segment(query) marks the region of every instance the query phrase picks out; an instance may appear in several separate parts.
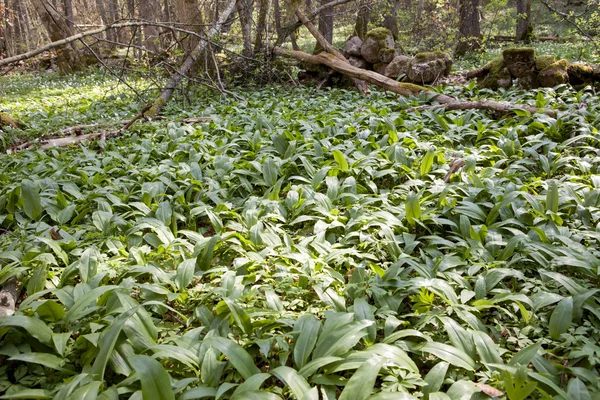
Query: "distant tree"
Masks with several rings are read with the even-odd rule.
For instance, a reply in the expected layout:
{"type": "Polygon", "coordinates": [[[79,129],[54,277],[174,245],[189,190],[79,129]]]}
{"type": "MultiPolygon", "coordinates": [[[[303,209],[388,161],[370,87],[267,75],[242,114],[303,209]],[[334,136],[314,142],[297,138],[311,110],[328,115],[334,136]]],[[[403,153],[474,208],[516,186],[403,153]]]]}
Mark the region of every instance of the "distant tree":
{"type": "MultiPolygon", "coordinates": [[[[398,11],[400,7],[400,0],[388,0],[388,5],[387,10],[388,10],[384,16],[383,26],[388,29],[389,29],[395,39],[397,39],[399,31],[398,27],[397,18],[398,11]]],[[[411,7],[410,6],[410,0],[408,0],[407,8],[411,7]]]]}
{"type": "MultiPolygon", "coordinates": [[[[30,0],[33,6],[40,18],[52,41],[56,41],[61,40],[72,35],[73,33],[64,17],[59,13],[55,7],[46,0],[30,0]]],[[[57,61],[59,69],[64,73],[68,73],[81,68],[82,64],[81,59],[78,52],[73,45],[66,45],[57,53],[57,61]]]]}
{"type": "MultiPolygon", "coordinates": [[[[319,13],[318,22],[318,26],[319,32],[326,38],[327,42],[332,43],[333,41],[334,16],[332,8],[327,8],[319,13]]],[[[323,47],[317,42],[313,53],[317,54],[323,51],[323,47]]],[[[320,6],[330,3],[335,0],[319,0],[320,6]]]]}
{"type": "Polygon", "coordinates": [[[371,16],[372,0],[361,0],[359,3],[358,11],[354,30],[354,34],[362,39],[365,37],[368,30],[368,25],[370,21],[371,16]]]}
{"type": "Polygon", "coordinates": [[[531,41],[533,34],[533,28],[531,22],[531,0],[517,0],[516,3],[517,21],[515,41],[520,42],[524,42],[528,43],[531,41]]]}
{"type": "Polygon", "coordinates": [[[479,14],[479,0],[461,0],[459,4],[459,39],[455,51],[455,55],[462,56],[469,51],[470,51],[480,48],[481,44],[481,36],[479,14]]]}

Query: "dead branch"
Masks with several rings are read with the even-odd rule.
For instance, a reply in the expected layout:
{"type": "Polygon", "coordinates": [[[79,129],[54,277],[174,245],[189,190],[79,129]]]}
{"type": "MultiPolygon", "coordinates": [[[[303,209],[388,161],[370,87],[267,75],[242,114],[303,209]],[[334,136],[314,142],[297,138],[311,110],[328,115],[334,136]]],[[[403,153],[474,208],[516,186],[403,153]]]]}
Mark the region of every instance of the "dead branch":
{"type": "MultiPolygon", "coordinates": [[[[161,94],[157,98],[149,109],[145,112],[145,116],[150,117],[154,117],[158,115],[171,98],[174,92],[188,72],[196,62],[197,58],[205,49],[210,42],[202,36],[201,39],[196,47],[192,51],[174,74],[170,78],[161,94]]],[[[236,0],[230,0],[213,25],[208,33],[207,37],[212,37],[219,33],[223,25],[227,20],[235,8],[236,0]]]]}
{"type": "MultiPolygon", "coordinates": [[[[347,63],[347,60],[342,53],[329,43],[326,39],[300,9],[299,6],[295,12],[296,15],[299,19],[308,29],[313,36],[317,41],[323,48],[327,52],[332,54],[339,59],[347,63]]],[[[369,94],[370,91],[366,83],[362,80],[356,78],[352,78],[355,85],[363,94],[369,94]]]]}

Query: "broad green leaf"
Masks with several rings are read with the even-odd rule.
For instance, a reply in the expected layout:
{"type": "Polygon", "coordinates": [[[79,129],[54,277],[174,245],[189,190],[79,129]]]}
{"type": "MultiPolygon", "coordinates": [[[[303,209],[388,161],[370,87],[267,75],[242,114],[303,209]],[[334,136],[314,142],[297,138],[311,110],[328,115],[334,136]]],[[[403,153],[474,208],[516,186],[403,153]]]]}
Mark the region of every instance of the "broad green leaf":
{"type": "Polygon", "coordinates": [[[240,374],[246,379],[250,378],[253,375],[260,373],[260,371],[249,354],[239,345],[228,339],[217,337],[210,337],[205,339],[204,343],[205,343],[214,347],[224,354],[240,374]]]}
{"type": "Polygon", "coordinates": [[[252,324],[250,318],[246,312],[236,303],[232,300],[226,297],[224,300],[231,313],[236,324],[246,335],[251,335],[253,330],[252,324]]]}
{"type": "Polygon", "coordinates": [[[451,364],[469,371],[475,371],[475,363],[472,358],[462,351],[452,346],[436,342],[428,342],[416,347],[417,350],[432,354],[441,359],[451,364]]]}
{"type": "Polygon", "coordinates": [[[591,400],[592,397],[585,385],[580,379],[576,378],[572,378],[569,382],[567,389],[567,396],[569,400],[591,400]]]}
{"type": "Polygon", "coordinates": [[[567,297],[560,301],[555,308],[550,318],[549,325],[549,332],[552,339],[556,340],[560,339],[561,335],[564,333],[566,333],[571,325],[573,314],[573,297],[567,297]]]}
{"type": "Polygon", "coordinates": [[[36,308],[36,313],[43,319],[47,321],[54,322],[61,320],[64,317],[65,313],[64,309],[57,303],[53,300],[46,300],[41,305],[36,308]]]}
{"type": "Polygon", "coordinates": [[[420,172],[421,177],[425,176],[426,175],[430,172],[433,165],[435,154],[436,149],[432,146],[433,147],[429,147],[425,155],[421,161],[420,172]]]}
{"type": "Polygon", "coordinates": [[[354,321],[334,331],[323,330],[316,344],[316,347],[313,353],[313,360],[321,357],[334,356],[338,356],[344,354],[357,344],[366,334],[367,336],[366,328],[372,325],[373,321],[366,321],[354,321]]]}
{"type": "Polygon", "coordinates": [[[431,393],[439,391],[444,381],[449,365],[447,362],[439,362],[431,368],[431,369],[424,378],[424,381],[428,384],[423,389],[424,399],[427,400],[430,394],[431,393]]]}
{"type": "Polygon", "coordinates": [[[368,360],[360,367],[356,371],[348,381],[345,386],[338,400],[362,400],[370,398],[372,392],[373,392],[375,384],[379,371],[385,362],[385,359],[381,357],[373,357],[368,360]]]}
{"type": "Polygon", "coordinates": [[[406,218],[410,225],[414,227],[416,225],[416,221],[420,221],[421,217],[420,195],[414,194],[409,194],[406,199],[405,208],[406,218]]]}
{"type": "Polygon", "coordinates": [[[73,320],[79,318],[81,314],[86,312],[85,309],[92,303],[98,300],[99,297],[105,293],[119,288],[120,286],[108,285],[98,287],[86,293],[82,296],[76,302],[66,313],[64,317],[65,322],[69,323],[73,320]]]}
{"type": "Polygon", "coordinates": [[[51,399],[54,397],[47,390],[39,389],[25,389],[13,393],[0,396],[0,399],[51,399]]]}
{"type": "Polygon", "coordinates": [[[282,381],[285,385],[289,386],[296,399],[301,399],[308,393],[311,388],[305,378],[292,368],[284,366],[276,367],[272,372],[272,374],[282,381]]]}
{"type": "Polygon", "coordinates": [[[516,354],[512,357],[508,364],[512,366],[525,365],[529,365],[542,347],[542,343],[536,343],[526,347],[522,349],[516,354]]]}
{"type": "Polygon", "coordinates": [[[137,373],[137,375],[141,382],[143,396],[144,400],[175,400],[175,396],[171,387],[169,374],[159,362],[150,357],[141,355],[136,355],[129,358],[129,362],[137,373]]]}
{"type": "Polygon", "coordinates": [[[498,346],[491,339],[486,333],[478,331],[474,331],[472,334],[476,349],[481,361],[483,365],[487,365],[491,363],[501,364],[503,363],[498,346]]]}
{"type": "Polygon", "coordinates": [[[49,345],[51,345],[53,332],[44,322],[37,318],[19,315],[8,316],[0,318],[0,327],[4,327],[23,328],[33,337],[37,339],[42,343],[49,345]]]}
{"type": "Polygon", "coordinates": [[[46,367],[62,371],[67,371],[61,366],[63,359],[52,354],[46,353],[36,353],[32,352],[30,353],[24,353],[10,357],[10,360],[22,361],[24,362],[31,363],[40,364],[46,367]]]}
{"type": "Polygon", "coordinates": [[[37,220],[41,216],[43,209],[40,196],[39,189],[38,185],[32,181],[28,179],[24,179],[21,184],[21,198],[23,202],[23,209],[28,217],[33,220],[37,220]]]}
{"type": "Polygon", "coordinates": [[[556,180],[549,180],[547,183],[548,187],[546,197],[546,210],[554,213],[558,212],[559,200],[558,186],[556,180]]]}
{"type": "Polygon", "coordinates": [[[341,151],[337,150],[332,150],[332,153],[336,162],[338,166],[342,172],[348,172],[349,168],[349,166],[345,156],[341,151]]]}
{"type": "Polygon", "coordinates": [[[308,361],[317,341],[319,331],[321,327],[320,323],[313,315],[305,314],[299,318],[295,325],[295,329],[299,334],[294,346],[293,355],[294,364],[296,368],[300,369],[304,367],[308,361]]]}

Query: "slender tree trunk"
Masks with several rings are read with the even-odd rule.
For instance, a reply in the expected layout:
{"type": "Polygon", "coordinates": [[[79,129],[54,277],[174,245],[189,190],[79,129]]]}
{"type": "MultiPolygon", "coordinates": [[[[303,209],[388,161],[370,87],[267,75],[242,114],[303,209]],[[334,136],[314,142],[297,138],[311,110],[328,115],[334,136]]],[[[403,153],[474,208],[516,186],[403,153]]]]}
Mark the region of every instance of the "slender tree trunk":
{"type": "MultiPolygon", "coordinates": [[[[319,14],[318,23],[318,27],[319,31],[330,44],[333,42],[333,25],[334,21],[333,10],[329,8],[324,10],[319,14]]],[[[323,47],[317,42],[314,49],[313,54],[317,54],[323,51],[323,47]]],[[[331,2],[334,0],[320,0],[320,4],[323,5],[331,2]]]]}
{"type": "Polygon", "coordinates": [[[10,35],[10,26],[8,0],[3,3],[5,4],[0,3],[0,15],[4,23],[0,22],[0,57],[2,57],[6,54],[10,55],[9,51],[8,51],[10,35]]]}
{"type": "MultiPolygon", "coordinates": [[[[96,6],[97,6],[97,10],[100,16],[103,25],[108,25],[109,23],[105,6],[104,0],[95,0],[96,6]]],[[[105,33],[105,37],[110,40],[113,40],[111,31],[106,31],[105,33]]]]}
{"type": "Polygon", "coordinates": [[[523,42],[530,43],[533,33],[533,28],[531,22],[531,0],[516,0],[517,18],[516,34],[515,41],[519,42],[523,42]]]}
{"type": "MultiPolygon", "coordinates": [[[[143,47],[151,51],[158,52],[161,47],[159,40],[159,31],[157,27],[151,26],[146,26],[143,28],[144,38],[143,43],[143,47]]],[[[141,19],[149,21],[156,22],[156,0],[139,0],[139,13],[141,19]]]]}
{"type": "Polygon", "coordinates": [[[74,27],[74,18],[72,0],[63,0],[63,6],[67,25],[72,31],[74,27]]]}
{"type": "MultiPolygon", "coordinates": [[[[394,38],[397,39],[399,31],[397,21],[397,15],[399,8],[400,4],[400,0],[388,0],[388,5],[389,11],[385,14],[384,19],[383,26],[391,31],[394,38]]],[[[407,8],[410,9],[410,3],[407,8]]]]}
{"type": "MultiPolygon", "coordinates": [[[[202,26],[203,20],[202,15],[197,0],[175,0],[172,9],[178,22],[182,24],[183,28],[200,34],[203,32],[202,26]]],[[[182,49],[186,55],[190,55],[200,42],[200,39],[196,36],[191,36],[184,37],[181,35],[180,43],[182,49]]],[[[194,75],[201,63],[196,62],[195,66],[188,71],[189,76],[194,75]]]]}
{"type": "Polygon", "coordinates": [[[364,39],[368,30],[368,25],[370,21],[371,11],[371,4],[370,0],[364,0],[359,3],[360,4],[356,19],[354,31],[354,35],[359,37],[360,39],[364,39]]]}
{"type": "MultiPolygon", "coordinates": [[[[197,57],[205,50],[209,43],[207,40],[201,40],[191,53],[185,60],[176,72],[171,76],[164,89],[157,99],[153,102],[152,106],[145,112],[145,116],[149,117],[153,117],[157,116],[168,102],[179,85],[188,72],[197,61],[197,57]]],[[[222,12],[214,23],[208,33],[208,37],[211,37],[222,31],[225,23],[235,8],[236,0],[229,0],[222,12]]]]}
{"type": "MultiPolygon", "coordinates": [[[[243,40],[243,47],[242,54],[249,57],[252,56],[252,24],[253,4],[253,0],[237,0],[237,10],[239,17],[241,27],[241,31],[243,40]]],[[[257,28],[257,36],[260,29],[260,25],[257,28]]]]}
{"type": "MultiPolygon", "coordinates": [[[[267,29],[267,16],[270,4],[270,0],[260,0],[259,13],[257,22],[256,35],[254,46],[254,52],[258,53],[263,50],[264,42],[263,38],[267,29]]],[[[279,12],[279,4],[276,5],[276,12],[279,12]]],[[[279,2],[276,0],[277,4],[279,2]]]]}
{"type": "MultiPolygon", "coordinates": [[[[67,24],[65,19],[45,0],[30,0],[33,5],[50,37],[50,41],[57,41],[63,39],[72,35],[72,31],[67,24]]],[[[82,64],[78,53],[73,46],[68,45],[63,47],[57,56],[57,61],[59,68],[62,73],[68,73],[81,68],[82,64]]]]}
{"type": "MultiPolygon", "coordinates": [[[[119,21],[120,19],[119,5],[118,0],[108,0],[107,9],[107,16],[110,24],[113,24],[119,21]]],[[[120,30],[111,30],[114,41],[121,41],[121,37],[120,30]]]]}
{"type": "Polygon", "coordinates": [[[481,44],[481,36],[479,16],[479,0],[461,0],[459,6],[459,18],[460,22],[459,31],[459,41],[455,50],[455,55],[462,56],[468,52],[480,48],[481,44]]]}

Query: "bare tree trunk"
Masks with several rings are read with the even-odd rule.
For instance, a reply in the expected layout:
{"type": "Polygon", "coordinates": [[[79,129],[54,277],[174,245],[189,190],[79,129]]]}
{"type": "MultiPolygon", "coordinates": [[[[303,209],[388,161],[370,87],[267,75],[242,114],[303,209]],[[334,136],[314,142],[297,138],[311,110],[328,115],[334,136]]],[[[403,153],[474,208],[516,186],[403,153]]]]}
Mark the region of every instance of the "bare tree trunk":
{"type": "Polygon", "coordinates": [[[515,41],[520,42],[524,42],[529,43],[533,35],[533,28],[531,22],[531,0],[516,0],[517,18],[516,34],[515,41]]]}
{"type": "MultiPolygon", "coordinates": [[[[113,24],[119,21],[120,19],[119,5],[118,0],[108,0],[107,15],[110,24],[113,24]]],[[[121,40],[120,30],[114,30],[113,36],[115,40],[120,42],[121,40]]]]}
{"type": "MultiPolygon", "coordinates": [[[[143,46],[147,49],[154,52],[158,52],[161,47],[159,40],[159,31],[157,27],[153,26],[144,26],[143,31],[144,35],[143,46]]],[[[140,19],[153,22],[156,22],[156,0],[139,0],[139,11],[140,19]]]]}
{"type": "MultiPolygon", "coordinates": [[[[242,55],[250,57],[252,54],[252,22],[253,4],[253,0],[237,0],[237,10],[241,27],[241,31],[243,40],[243,44],[242,55]]],[[[257,28],[257,35],[260,28],[259,25],[257,28]]]]}
{"type": "Polygon", "coordinates": [[[72,0],[63,0],[63,6],[65,14],[66,22],[70,29],[73,30],[74,26],[74,18],[72,0]]]}
{"type": "MultiPolygon", "coordinates": [[[[104,0],[95,0],[96,6],[97,6],[97,10],[100,16],[103,25],[108,25],[109,23],[108,19],[104,2],[104,0]]],[[[113,30],[109,31],[106,31],[105,34],[106,38],[110,40],[113,40],[112,35],[113,37],[112,31],[113,30]]]]}
{"type": "Polygon", "coordinates": [[[387,28],[392,34],[395,39],[397,39],[399,31],[397,21],[397,15],[399,8],[400,4],[400,0],[388,0],[389,11],[385,14],[384,18],[383,27],[387,28]]]}
{"type": "MultiPolygon", "coordinates": [[[[63,39],[72,35],[72,31],[67,24],[65,19],[45,0],[30,0],[39,16],[52,41],[57,41],[63,39]]],[[[57,61],[59,68],[62,73],[68,73],[81,68],[82,64],[78,53],[72,45],[66,45],[61,50],[57,56],[57,61]]]]}
{"type": "MultiPolygon", "coordinates": [[[[256,34],[254,46],[254,52],[258,53],[263,50],[264,44],[264,36],[266,31],[267,17],[268,12],[270,4],[270,0],[260,0],[259,11],[257,23],[256,34]]],[[[279,14],[279,4],[275,5],[276,9],[275,12],[279,14]]],[[[277,4],[279,2],[276,0],[277,4]]]]}
{"type": "MultiPolygon", "coordinates": [[[[196,62],[198,57],[207,47],[209,43],[208,40],[201,40],[191,53],[185,60],[179,68],[170,78],[163,91],[144,114],[147,117],[153,117],[157,116],[168,102],[183,79],[196,62]]],[[[218,18],[213,24],[207,35],[210,38],[221,32],[223,27],[235,8],[236,0],[229,0],[225,7],[220,14],[218,18]]]]}
{"type": "Polygon", "coordinates": [[[359,38],[364,39],[368,31],[368,25],[370,21],[372,3],[368,0],[362,0],[360,4],[356,19],[354,31],[354,35],[358,36],[359,38]]]}
{"type": "Polygon", "coordinates": [[[459,31],[459,41],[455,50],[455,55],[462,56],[468,52],[480,48],[481,44],[481,36],[479,16],[479,0],[461,0],[459,6],[459,18],[460,22],[459,31]]]}
{"type": "MultiPolygon", "coordinates": [[[[318,24],[319,31],[323,36],[330,45],[333,41],[333,22],[334,24],[333,9],[326,9],[319,13],[318,24]]],[[[324,50],[320,43],[317,42],[314,49],[313,54],[317,54],[324,50]]],[[[320,4],[323,5],[331,2],[334,0],[320,0],[320,4]]]]}

